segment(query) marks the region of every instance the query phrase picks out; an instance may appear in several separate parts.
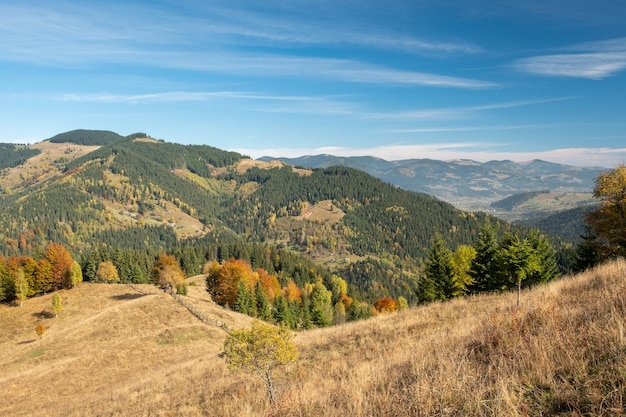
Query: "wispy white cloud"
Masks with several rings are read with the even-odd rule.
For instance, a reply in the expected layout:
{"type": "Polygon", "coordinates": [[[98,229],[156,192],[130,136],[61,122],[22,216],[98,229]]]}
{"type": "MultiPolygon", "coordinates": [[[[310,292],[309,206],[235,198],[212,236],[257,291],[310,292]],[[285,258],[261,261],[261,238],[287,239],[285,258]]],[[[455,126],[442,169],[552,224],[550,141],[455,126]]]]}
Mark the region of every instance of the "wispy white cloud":
{"type": "Polygon", "coordinates": [[[465,119],[479,112],[504,109],[543,104],[554,102],[576,99],[578,97],[572,96],[558,97],[545,99],[512,101],[472,106],[467,106],[416,110],[380,113],[369,113],[366,117],[378,119],[395,119],[418,120],[427,120],[431,121],[465,119]]]}
{"type": "Polygon", "coordinates": [[[225,100],[249,103],[261,103],[252,105],[245,103],[246,109],[267,113],[283,113],[321,115],[353,115],[359,113],[354,103],[338,100],[334,97],[312,96],[274,95],[253,92],[231,91],[197,92],[174,91],[144,94],[112,94],[106,93],[90,94],[68,93],[56,98],[61,101],[77,103],[125,104],[138,104],[188,102],[225,100]]]}
{"type": "Polygon", "coordinates": [[[173,92],[167,92],[144,94],[125,95],[121,94],[109,94],[105,93],[97,94],[81,94],[71,93],[65,94],[59,98],[63,101],[87,103],[133,103],[156,102],[173,102],[200,101],[222,99],[254,100],[277,101],[302,102],[317,100],[317,97],[295,96],[279,96],[253,93],[249,92],[227,91],[203,92],[193,92],[175,91],[173,92]]]}
{"type": "Polygon", "coordinates": [[[570,54],[552,55],[522,59],[513,64],[515,68],[521,71],[542,75],[571,77],[598,80],[606,78],[626,68],[626,53],[589,53],[585,54],[570,54]]]}
{"type": "Polygon", "coordinates": [[[576,166],[598,166],[611,168],[622,162],[626,161],[626,148],[566,148],[532,152],[497,151],[486,150],[487,145],[479,143],[464,143],[460,142],[445,144],[395,145],[358,148],[336,147],[300,148],[230,149],[255,158],[263,156],[284,157],[292,158],[307,155],[329,154],[337,156],[372,156],[381,158],[389,161],[426,158],[438,160],[446,160],[469,159],[481,162],[496,160],[510,160],[521,162],[537,159],[576,166]]]}
{"type": "Polygon", "coordinates": [[[217,8],[200,17],[169,13],[143,6],[114,3],[111,7],[92,7],[56,2],[54,8],[46,4],[28,5],[0,5],[0,60],[47,66],[90,68],[100,64],[132,65],[260,76],[283,76],[323,78],[348,82],[394,84],[463,88],[492,88],[498,86],[493,82],[423,72],[402,70],[355,60],[301,56],[290,46],[305,44],[315,45],[346,44],[384,49],[438,51],[453,53],[476,53],[480,48],[461,42],[431,42],[391,33],[381,34],[367,30],[347,29],[336,23],[331,25],[276,17],[269,18],[243,11],[217,8]],[[252,54],[240,46],[253,45],[271,46],[278,53],[252,54]]]}
{"type": "Polygon", "coordinates": [[[525,58],[514,62],[512,66],[519,71],[542,75],[582,78],[600,80],[626,69],[626,38],[618,38],[609,40],[585,43],[567,48],[567,50],[579,51],[575,53],[568,53],[547,55],[525,58]]]}
{"type": "MultiPolygon", "coordinates": [[[[206,10],[209,16],[216,16],[209,25],[204,24],[200,32],[209,32],[214,36],[224,36],[224,41],[242,44],[267,43],[279,43],[284,46],[321,45],[346,45],[400,51],[415,54],[425,53],[455,54],[475,54],[485,52],[482,48],[470,42],[462,40],[448,40],[444,41],[418,38],[394,32],[388,29],[382,30],[372,26],[354,22],[350,19],[350,13],[346,11],[343,19],[339,20],[326,18],[317,14],[309,16],[301,10],[293,11],[286,16],[276,13],[276,7],[269,11],[257,8],[253,13],[244,8],[227,7],[217,8],[212,6],[206,10]]],[[[342,4],[335,4],[337,8],[342,4]]]]}
{"type": "Polygon", "coordinates": [[[431,133],[454,132],[486,131],[502,131],[507,130],[530,129],[536,129],[549,127],[553,127],[555,126],[543,125],[497,125],[493,126],[473,126],[451,127],[423,128],[395,129],[388,131],[391,133],[431,133]]]}
{"type": "Polygon", "coordinates": [[[134,58],[142,62],[163,67],[222,73],[232,75],[265,76],[278,77],[282,76],[324,79],[355,83],[412,85],[474,89],[496,88],[500,86],[495,83],[467,78],[445,76],[437,74],[400,70],[355,60],[263,54],[244,54],[232,52],[200,53],[156,52],[146,52],[134,58]]]}
{"type": "Polygon", "coordinates": [[[569,49],[578,51],[601,52],[626,52],[626,36],[621,38],[617,38],[599,41],[595,41],[583,43],[576,45],[570,47],[569,49]]]}
{"type": "MultiPolygon", "coordinates": [[[[68,93],[55,98],[61,101],[79,103],[117,103],[140,104],[208,101],[225,100],[256,103],[246,105],[249,110],[268,113],[353,116],[358,118],[433,121],[465,119],[478,112],[520,107],[573,99],[577,97],[562,97],[534,100],[513,101],[487,104],[474,106],[416,110],[382,113],[373,113],[362,110],[364,105],[344,100],[344,97],[320,96],[276,95],[250,91],[171,91],[167,92],[136,94],[122,94],[100,93],[91,94],[77,93],[68,93]]],[[[395,129],[387,130],[392,133],[421,133],[524,129],[549,127],[545,125],[494,125],[495,126],[437,127],[395,129]]]]}

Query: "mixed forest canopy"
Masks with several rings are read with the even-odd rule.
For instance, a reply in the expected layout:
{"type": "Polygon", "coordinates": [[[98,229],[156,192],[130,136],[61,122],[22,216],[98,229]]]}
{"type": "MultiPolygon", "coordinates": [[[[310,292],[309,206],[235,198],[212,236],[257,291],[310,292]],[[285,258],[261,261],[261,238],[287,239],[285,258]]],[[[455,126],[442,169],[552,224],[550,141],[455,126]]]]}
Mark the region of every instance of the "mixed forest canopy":
{"type": "MultiPolygon", "coordinates": [[[[185,276],[204,273],[228,287],[231,295],[225,305],[261,316],[265,297],[275,311],[283,308],[282,300],[291,282],[302,294],[298,305],[291,300],[292,327],[330,323],[373,313],[376,302],[384,311],[396,306],[452,297],[477,290],[468,271],[475,255],[470,249],[479,245],[486,222],[492,227],[499,245],[518,255],[536,250],[527,239],[539,239],[551,271],[568,272],[574,264],[575,246],[570,242],[530,232],[526,227],[512,226],[482,213],[467,213],[429,195],[405,191],[356,169],[340,167],[309,170],[253,161],[239,154],[204,145],[183,145],[153,140],[143,132],[124,137],[113,132],[76,130],[55,136],[50,142],[100,146],[81,157],[56,161],[57,174],[28,187],[18,188],[0,201],[0,251],[7,260],[27,256],[37,258],[52,243],[64,246],[80,264],[85,280],[108,280],[102,276],[116,276],[119,282],[154,282],[153,269],[163,253],[173,256],[185,276]],[[241,260],[251,267],[251,278],[219,281],[218,267],[241,260]],[[435,258],[447,261],[451,256],[454,288],[437,288],[449,267],[435,269],[435,258]],[[261,284],[265,276],[276,276],[283,297],[278,297],[261,284]],[[436,284],[433,290],[426,288],[429,274],[436,284]],[[370,308],[367,313],[360,303],[366,303],[370,308]],[[101,264],[108,262],[105,268],[98,274],[101,264]]],[[[517,278],[510,274],[485,290],[510,288],[517,278]]]]}

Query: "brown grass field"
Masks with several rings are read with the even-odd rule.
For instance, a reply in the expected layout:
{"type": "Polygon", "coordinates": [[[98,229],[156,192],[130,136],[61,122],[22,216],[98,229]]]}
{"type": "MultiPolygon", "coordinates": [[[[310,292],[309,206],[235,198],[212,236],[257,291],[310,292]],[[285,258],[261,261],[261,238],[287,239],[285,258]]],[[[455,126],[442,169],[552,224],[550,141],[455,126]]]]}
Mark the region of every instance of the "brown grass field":
{"type": "MultiPolygon", "coordinates": [[[[85,283],[72,290],[61,291],[64,309],[57,319],[50,314],[51,294],[27,300],[23,307],[0,305],[0,416],[458,416],[616,416],[625,414],[626,386],[626,261],[616,261],[575,277],[570,277],[524,292],[522,309],[515,311],[515,294],[483,295],[424,306],[330,328],[297,333],[295,341],[301,353],[298,362],[282,370],[280,396],[273,408],[268,404],[262,383],[250,375],[230,372],[219,355],[226,332],[220,328],[204,324],[170,296],[145,287],[85,283]],[[36,322],[41,322],[48,328],[40,339],[35,332],[36,322]]],[[[197,286],[189,287],[189,301],[207,315],[232,327],[249,326],[250,318],[216,307],[209,299],[200,279],[197,286]]]]}
{"type": "Polygon", "coordinates": [[[38,149],[41,153],[32,157],[25,163],[15,167],[6,170],[0,178],[2,182],[2,186],[14,191],[47,180],[54,176],[60,175],[61,171],[59,168],[54,166],[54,162],[61,160],[70,161],[93,151],[97,150],[100,146],[86,146],[67,143],[60,143],[60,144],[45,141],[29,146],[33,149],[38,149]]]}

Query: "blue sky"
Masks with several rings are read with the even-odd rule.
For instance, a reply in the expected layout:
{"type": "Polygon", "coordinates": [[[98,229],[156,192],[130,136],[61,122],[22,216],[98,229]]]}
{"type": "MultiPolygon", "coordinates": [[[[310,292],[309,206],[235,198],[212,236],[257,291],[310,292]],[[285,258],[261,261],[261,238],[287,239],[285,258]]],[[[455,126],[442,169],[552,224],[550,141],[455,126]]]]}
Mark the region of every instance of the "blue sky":
{"type": "Polygon", "coordinates": [[[390,160],[417,158],[527,161],[536,158],[575,165],[597,165],[612,167],[626,160],[626,4],[623,0],[448,0],[376,1],[362,0],[166,1],[0,1],[0,142],[38,142],[61,132],[80,128],[111,130],[124,135],[140,131],[172,142],[206,144],[256,157],[266,155],[290,157],[324,153],[339,155],[374,155],[390,160]]]}

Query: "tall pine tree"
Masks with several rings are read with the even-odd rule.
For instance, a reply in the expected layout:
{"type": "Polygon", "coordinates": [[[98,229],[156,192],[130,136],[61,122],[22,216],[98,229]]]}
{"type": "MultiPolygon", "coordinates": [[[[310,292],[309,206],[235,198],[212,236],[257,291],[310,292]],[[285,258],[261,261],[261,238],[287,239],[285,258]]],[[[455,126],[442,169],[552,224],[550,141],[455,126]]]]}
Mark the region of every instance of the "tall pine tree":
{"type": "Polygon", "coordinates": [[[454,271],[451,260],[451,251],[446,247],[441,235],[436,234],[426,264],[424,272],[424,277],[420,283],[420,301],[446,300],[453,297],[455,292],[454,271]],[[423,291],[421,290],[423,282],[423,291]]]}
{"type": "Polygon", "coordinates": [[[497,266],[498,244],[495,230],[488,219],[479,232],[479,238],[474,247],[476,251],[476,255],[472,261],[469,272],[473,282],[470,288],[471,292],[477,293],[478,292],[491,291],[499,289],[500,274],[497,266]]]}

